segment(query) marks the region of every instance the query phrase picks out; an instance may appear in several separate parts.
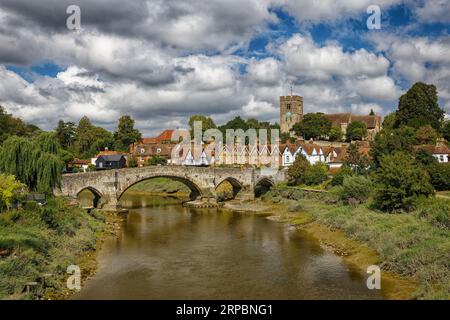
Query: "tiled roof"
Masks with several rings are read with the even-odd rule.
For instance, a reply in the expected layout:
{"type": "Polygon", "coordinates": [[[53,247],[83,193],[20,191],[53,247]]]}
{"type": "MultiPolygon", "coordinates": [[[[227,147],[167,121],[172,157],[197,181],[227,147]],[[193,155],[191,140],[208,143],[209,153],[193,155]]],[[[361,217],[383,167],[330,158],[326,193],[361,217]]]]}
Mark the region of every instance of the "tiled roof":
{"type": "Polygon", "coordinates": [[[97,158],[101,156],[113,155],[117,155],[121,154],[120,152],[111,150],[104,150],[106,151],[102,151],[97,154],[97,158]]]}
{"type": "Polygon", "coordinates": [[[325,117],[328,119],[332,121],[332,125],[335,126],[339,127],[344,123],[350,123],[351,113],[338,113],[336,114],[325,114],[325,117]]]}
{"type": "Polygon", "coordinates": [[[433,154],[450,154],[450,148],[446,145],[441,144],[439,145],[423,145],[417,146],[414,148],[427,151],[433,154]]]}
{"type": "Polygon", "coordinates": [[[365,123],[368,129],[374,129],[381,124],[381,116],[377,115],[356,115],[349,113],[339,113],[335,114],[325,114],[326,118],[332,121],[332,125],[340,127],[344,123],[349,124],[349,123],[357,121],[365,123]]]}
{"type": "MultiPolygon", "coordinates": [[[[121,154],[119,155],[103,155],[100,157],[106,161],[116,162],[121,160],[124,156],[121,154]]],[[[99,160],[98,158],[97,160],[99,160]]]]}

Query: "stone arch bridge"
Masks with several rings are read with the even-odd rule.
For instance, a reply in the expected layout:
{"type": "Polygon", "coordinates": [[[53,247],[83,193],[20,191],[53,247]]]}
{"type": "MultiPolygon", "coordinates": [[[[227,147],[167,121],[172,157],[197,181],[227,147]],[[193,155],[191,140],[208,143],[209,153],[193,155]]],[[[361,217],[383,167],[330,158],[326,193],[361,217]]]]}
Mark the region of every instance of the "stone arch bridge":
{"type": "Polygon", "coordinates": [[[81,191],[88,189],[101,199],[103,209],[115,209],[119,207],[119,199],[127,189],[139,182],[153,178],[165,177],[182,182],[191,189],[191,200],[198,199],[207,202],[217,202],[216,189],[224,180],[230,182],[236,199],[250,200],[255,198],[255,192],[258,186],[271,186],[285,180],[285,172],[277,169],[254,169],[202,167],[170,166],[153,166],[149,167],[99,171],[87,173],[67,174],[62,177],[61,187],[54,190],[56,196],[77,197],[81,191]]]}

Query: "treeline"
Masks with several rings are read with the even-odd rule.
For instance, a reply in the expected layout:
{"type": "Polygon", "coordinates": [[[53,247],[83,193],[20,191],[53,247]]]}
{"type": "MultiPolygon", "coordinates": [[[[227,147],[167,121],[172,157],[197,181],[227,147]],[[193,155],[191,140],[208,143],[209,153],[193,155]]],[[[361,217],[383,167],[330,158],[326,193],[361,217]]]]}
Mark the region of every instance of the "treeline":
{"type": "Polygon", "coordinates": [[[8,190],[18,191],[24,185],[29,191],[50,194],[60,183],[62,173],[74,158],[86,159],[94,156],[106,148],[125,152],[129,152],[129,145],[141,139],[141,133],[134,126],[134,120],[129,116],[123,116],[119,119],[116,131],[112,133],[105,129],[93,125],[87,117],[83,117],[77,124],[60,120],[54,131],[46,132],[33,125],[27,124],[21,120],[6,113],[4,108],[0,107],[0,174],[0,206],[4,208],[9,206],[13,200],[13,193],[8,190]]]}
{"type": "Polygon", "coordinates": [[[10,136],[24,136],[28,137],[32,136],[41,131],[39,127],[35,126],[36,125],[26,123],[19,118],[14,117],[10,114],[7,113],[4,107],[0,106],[0,143],[5,140],[10,136]]]}
{"type": "Polygon", "coordinates": [[[117,129],[112,133],[104,128],[93,125],[87,116],[83,117],[77,125],[73,122],[66,122],[60,120],[55,130],[56,136],[62,148],[72,153],[75,158],[85,159],[94,157],[98,152],[107,148],[110,150],[115,150],[123,152],[129,152],[129,145],[142,139],[140,131],[134,127],[135,122],[130,116],[126,115],[121,117],[118,121],[117,129]]]}

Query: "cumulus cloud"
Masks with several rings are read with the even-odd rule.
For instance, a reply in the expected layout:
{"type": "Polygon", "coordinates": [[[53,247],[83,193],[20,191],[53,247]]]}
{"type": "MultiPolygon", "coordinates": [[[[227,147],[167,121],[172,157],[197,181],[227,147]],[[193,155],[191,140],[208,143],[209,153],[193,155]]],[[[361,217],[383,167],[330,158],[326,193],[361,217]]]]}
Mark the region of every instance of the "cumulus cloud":
{"type": "Polygon", "coordinates": [[[411,37],[383,34],[372,38],[372,40],[379,50],[383,50],[393,62],[393,73],[397,78],[404,79],[409,83],[413,83],[419,81],[435,84],[437,87],[442,106],[448,113],[450,110],[450,58],[448,54],[450,51],[450,36],[445,36],[435,39],[431,39],[423,37],[411,37]]]}
{"type": "MultiPolygon", "coordinates": [[[[188,117],[193,114],[207,114],[220,124],[237,115],[277,122],[279,96],[289,94],[292,85],[295,93],[304,96],[305,112],[340,112],[349,111],[365,114],[372,110],[384,114],[393,107],[402,91],[398,82],[419,80],[436,83],[449,112],[450,90],[448,85],[450,79],[449,38],[402,38],[396,35],[379,33],[372,39],[375,49],[349,49],[335,41],[317,44],[302,24],[329,23],[363,14],[372,1],[217,0],[134,0],[125,2],[117,0],[43,0],[39,1],[17,0],[0,0],[0,104],[15,114],[46,129],[52,129],[60,118],[77,122],[85,114],[94,122],[112,130],[121,114],[131,114],[144,134],[154,134],[165,128],[185,128],[188,117]],[[271,38],[263,55],[238,55],[240,50],[246,51],[251,40],[258,36],[277,33],[267,29],[269,25],[280,23],[275,11],[280,8],[294,17],[302,32],[271,38]],[[10,64],[27,68],[48,60],[63,69],[55,78],[33,74],[31,83],[4,67],[10,64]],[[81,6],[83,31],[72,32],[66,29],[66,8],[70,3],[81,6]]],[[[442,19],[430,13],[439,11],[424,3],[415,14],[422,19],[442,19]]],[[[384,10],[399,1],[376,1],[384,10]]]]}

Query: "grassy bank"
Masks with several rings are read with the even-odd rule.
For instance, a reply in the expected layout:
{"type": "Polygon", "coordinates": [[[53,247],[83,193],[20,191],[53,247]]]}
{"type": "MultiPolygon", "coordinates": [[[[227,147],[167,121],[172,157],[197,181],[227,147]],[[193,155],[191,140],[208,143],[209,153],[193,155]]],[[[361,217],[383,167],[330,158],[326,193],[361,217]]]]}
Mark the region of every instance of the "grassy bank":
{"type": "Polygon", "coordinates": [[[191,192],[187,186],[180,182],[167,178],[160,177],[162,178],[157,178],[146,180],[142,182],[138,183],[131,187],[128,191],[136,194],[140,193],[141,194],[150,194],[163,195],[184,196],[188,196],[191,192]]]}
{"type": "Polygon", "coordinates": [[[95,212],[90,214],[74,206],[69,205],[65,199],[55,198],[48,201],[47,205],[40,207],[34,202],[27,203],[23,208],[0,213],[0,299],[39,299],[55,297],[65,290],[65,280],[69,276],[66,272],[68,265],[79,265],[83,277],[89,275],[95,267],[95,251],[98,247],[100,238],[107,229],[106,218],[95,212]],[[31,284],[28,293],[25,289],[27,285],[31,284]]]}
{"type": "MultiPolygon", "coordinates": [[[[318,194],[308,193],[294,188],[278,187],[264,196],[265,202],[286,208],[284,218],[291,223],[325,235],[327,230],[311,230],[325,226],[332,231],[339,230],[348,239],[357,241],[366,245],[378,253],[371,260],[384,270],[407,278],[414,279],[417,283],[417,289],[413,294],[413,298],[434,299],[450,299],[450,201],[446,199],[430,199],[422,202],[414,212],[399,214],[388,214],[370,209],[370,203],[353,206],[349,206],[337,203],[326,194],[318,194]]],[[[330,245],[336,239],[329,238],[330,245]]]]}

